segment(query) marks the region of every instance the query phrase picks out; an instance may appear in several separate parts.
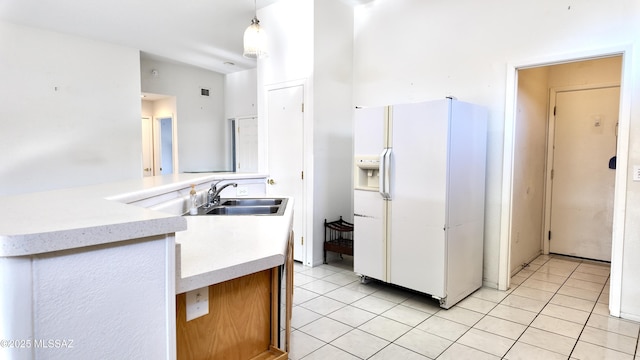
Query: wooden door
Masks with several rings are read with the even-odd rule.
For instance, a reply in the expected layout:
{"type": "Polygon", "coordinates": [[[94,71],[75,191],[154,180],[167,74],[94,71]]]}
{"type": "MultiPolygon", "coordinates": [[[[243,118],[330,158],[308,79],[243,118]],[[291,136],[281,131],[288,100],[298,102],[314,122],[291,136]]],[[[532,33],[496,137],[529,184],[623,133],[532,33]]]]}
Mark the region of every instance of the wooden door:
{"type": "Polygon", "coordinates": [[[278,273],[276,268],[255,273],[221,283],[209,286],[209,313],[201,317],[186,321],[186,293],[176,295],[176,323],[177,359],[182,360],[237,360],[250,359],[268,351],[272,345],[271,340],[272,323],[278,319],[271,312],[272,296],[272,271],[278,273]]]}

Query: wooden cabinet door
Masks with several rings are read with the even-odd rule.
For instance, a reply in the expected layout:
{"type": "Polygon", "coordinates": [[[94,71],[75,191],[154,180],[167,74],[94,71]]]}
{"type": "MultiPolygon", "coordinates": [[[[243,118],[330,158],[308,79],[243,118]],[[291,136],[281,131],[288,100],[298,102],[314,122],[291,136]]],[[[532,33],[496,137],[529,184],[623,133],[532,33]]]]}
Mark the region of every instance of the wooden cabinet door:
{"type": "Polygon", "coordinates": [[[177,358],[188,360],[206,359],[235,360],[242,360],[251,359],[269,350],[271,343],[271,324],[272,320],[271,307],[272,272],[278,269],[270,269],[214,285],[209,287],[209,314],[187,322],[186,317],[186,294],[178,294],[176,300],[177,358]]]}

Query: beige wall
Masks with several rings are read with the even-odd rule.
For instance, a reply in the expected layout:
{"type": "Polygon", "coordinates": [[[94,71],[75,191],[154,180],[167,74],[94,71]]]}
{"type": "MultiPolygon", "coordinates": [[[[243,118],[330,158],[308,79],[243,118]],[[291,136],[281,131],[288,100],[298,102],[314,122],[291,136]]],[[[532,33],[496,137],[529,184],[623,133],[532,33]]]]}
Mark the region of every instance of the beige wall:
{"type": "Polygon", "coordinates": [[[542,247],[543,216],[545,187],[545,173],[548,113],[548,81],[549,67],[542,67],[519,71],[518,76],[517,113],[515,126],[512,213],[511,236],[512,234],[510,270],[512,274],[541,253],[542,247]]]}

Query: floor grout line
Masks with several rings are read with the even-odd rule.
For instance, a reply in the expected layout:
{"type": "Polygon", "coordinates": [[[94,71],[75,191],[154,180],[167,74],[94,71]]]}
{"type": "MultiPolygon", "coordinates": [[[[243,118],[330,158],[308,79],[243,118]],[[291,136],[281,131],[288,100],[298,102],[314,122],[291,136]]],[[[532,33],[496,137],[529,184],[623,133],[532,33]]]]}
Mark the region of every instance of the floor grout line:
{"type": "MultiPolygon", "coordinates": [[[[356,354],[332,345],[333,342],[356,329],[386,342],[386,344],[367,357],[369,359],[375,356],[393,344],[413,353],[421,354],[414,349],[409,348],[396,343],[398,340],[410,332],[418,330],[445,340],[450,343],[438,354],[438,358],[444,354],[456,344],[469,347],[458,341],[473,329],[485,332],[485,330],[475,327],[482,321],[490,316],[500,320],[522,325],[524,326],[524,330],[514,339],[504,336],[505,332],[499,333],[487,331],[488,334],[508,339],[513,342],[502,356],[497,356],[493,353],[470,347],[474,351],[479,351],[497,358],[505,358],[518,342],[519,343],[522,337],[529,328],[533,328],[532,324],[541,316],[547,307],[551,304],[573,310],[588,312],[578,308],[568,307],[563,303],[552,303],[552,301],[564,287],[577,289],[577,291],[590,291],[591,285],[576,287],[570,285],[569,280],[575,280],[574,284],[582,284],[580,282],[598,284],[600,288],[598,295],[593,301],[579,297],[575,297],[576,293],[560,294],[567,298],[575,298],[584,301],[593,302],[584,323],[577,323],[572,320],[560,319],[576,324],[583,325],[579,333],[575,339],[571,336],[570,337],[574,342],[568,357],[573,355],[580,339],[587,326],[607,287],[611,278],[608,274],[604,283],[600,282],[602,275],[598,275],[598,272],[594,273],[589,272],[581,265],[592,265],[597,266],[600,264],[593,264],[582,259],[574,259],[566,260],[561,256],[553,255],[545,258],[543,262],[534,262],[541,258],[536,258],[525,267],[513,275],[515,276],[522,273],[522,270],[528,270],[535,266],[536,270],[532,270],[526,276],[522,276],[522,280],[511,289],[497,302],[480,297],[474,297],[472,293],[467,299],[473,297],[480,301],[494,304],[488,308],[479,308],[475,306],[483,306],[478,303],[470,303],[468,307],[460,306],[456,304],[460,308],[480,314],[480,318],[472,323],[467,322],[463,323],[439,316],[438,313],[443,310],[439,309],[433,313],[426,312],[404,304],[411,299],[419,299],[419,296],[411,292],[401,296],[406,297],[402,300],[392,300],[393,306],[378,313],[357,306],[353,304],[367,298],[390,301],[396,293],[396,288],[388,288],[383,285],[382,287],[350,302],[344,302],[330,297],[326,294],[343,289],[352,289],[347,287],[357,282],[353,281],[346,284],[338,284],[323,279],[336,274],[354,272],[348,268],[336,267],[330,264],[326,268],[327,272],[323,274],[322,271],[317,271],[318,275],[312,276],[313,268],[308,268],[302,267],[294,269],[294,274],[300,274],[308,276],[314,280],[294,287],[303,289],[317,295],[296,305],[319,316],[318,318],[295,329],[301,333],[318,340],[322,345],[297,360],[312,359],[312,354],[326,346],[329,345],[358,358],[356,354]],[[526,324],[511,319],[507,317],[489,315],[500,305],[520,311],[531,311],[521,307],[514,307],[512,303],[507,305],[504,301],[512,295],[532,300],[540,301],[539,299],[521,294],[514,294],[515,291],[520,288],[530,289],[526,291],[545,292],[552,294],[546,301],[541,301],[545,304],[541,308],[535,312],[535,316],[526,324]],[[327,342],[299,329],[323,318],[327,318],[349,327],[347,332],[327,342]],[[419,326],[433,317],[437,317],[441,319],[465,326],[466,328],[454,341],[436,334],[420,329],[419,326]],[[361,329],[362,326],[377,319],[395,321],[407,327],[406,331],[402,331],[400,335],[393,336],[393,340],[388,340],[380,335],[361,329]],[[369,313],[373,317],[356,326],[331,318],[330,315],[348,306],[369,313]],[[400,305],[427,315],[428,316],[415,324],[409,324],[384,315],[391,310],[399,307],[400,305]],[[340,307],[327,313],[324,315],[313,310],[304,307],[304,304],[320,297],[341,303],[340,307]],[[563,275],[557,275],[545,269],[546,274],[565,278],[561,283],[554,282],[537,277],[532,277],[546,266],[548,268],[553,268],[564,269],[557,272],[563,272],[563,275]],[[327,281],[339,287],[320,293],[302,287],[312,282],[321,280],[327,281]],[[537,284],[531,282],[527,285],[523,285],[530,279],[537,282],[557,285],[556,291],[547,291],[548,286],[540,283],[540,288],[529,286],[537,284]],[[563,265],[557,266],[550,266],[554,260],[563,261],[574,263],[571,271],[565,274],[567,267],[563,265]],[[389,297],[383,296],[384,291],[391,289],[389,297]],[[577,277],[572,277],[577,273],[584,274],[577,277]]],[[[551,334],[565,337],[567,336],[555,332],[536,328],[535,329],[551,334]]],[[[638,345],[639,337],[637,333],[636,338],[636,347],[632,356],[636,356],[638,351],[638,345]]],[[[526,344],[529,346],[546,350],[562,356],[565,356],[560,353],[533,345],[526,344]]],[[[607,350],[620,351],[598,344],[591,344],[607,350]]],[[[601,330],[621,336],[624,334],[621,334],[601,329],[601,330]]],[[[544,315],[552,318],[557,318],[552,312],[551,315],[544,315]]],[[[528,293],[528,295],[533,295],[536,293],[528,293]]]]}

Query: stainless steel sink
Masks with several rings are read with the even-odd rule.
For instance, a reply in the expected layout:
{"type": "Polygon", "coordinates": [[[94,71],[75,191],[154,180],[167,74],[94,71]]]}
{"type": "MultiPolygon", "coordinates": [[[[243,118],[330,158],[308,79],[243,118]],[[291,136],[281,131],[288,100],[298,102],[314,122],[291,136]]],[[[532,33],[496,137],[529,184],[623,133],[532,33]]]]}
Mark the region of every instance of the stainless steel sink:
{"type": "Polygon", "coordinates": [[[269,205],[281,205],[284,199],[276,198],[243,198],[241,199],[230,199],[226,200],[221,203],[222,206],[248,206],[269,205]]]}
{"type": "Polygon", "coordinates": [[[279,206],[217,206],[206,212],[209,215],[265,215],[276,214],[280,208],[279,206]]]}
{"type": "Polygon", "coordinates": [[[199,206],[197,216],[207,215],[218,216],[249,215],[282,215],[286,209],[287,199],[285,198],[235,198],[231,199],[222,199],[221,204],[211,207],[199,206]]]}

